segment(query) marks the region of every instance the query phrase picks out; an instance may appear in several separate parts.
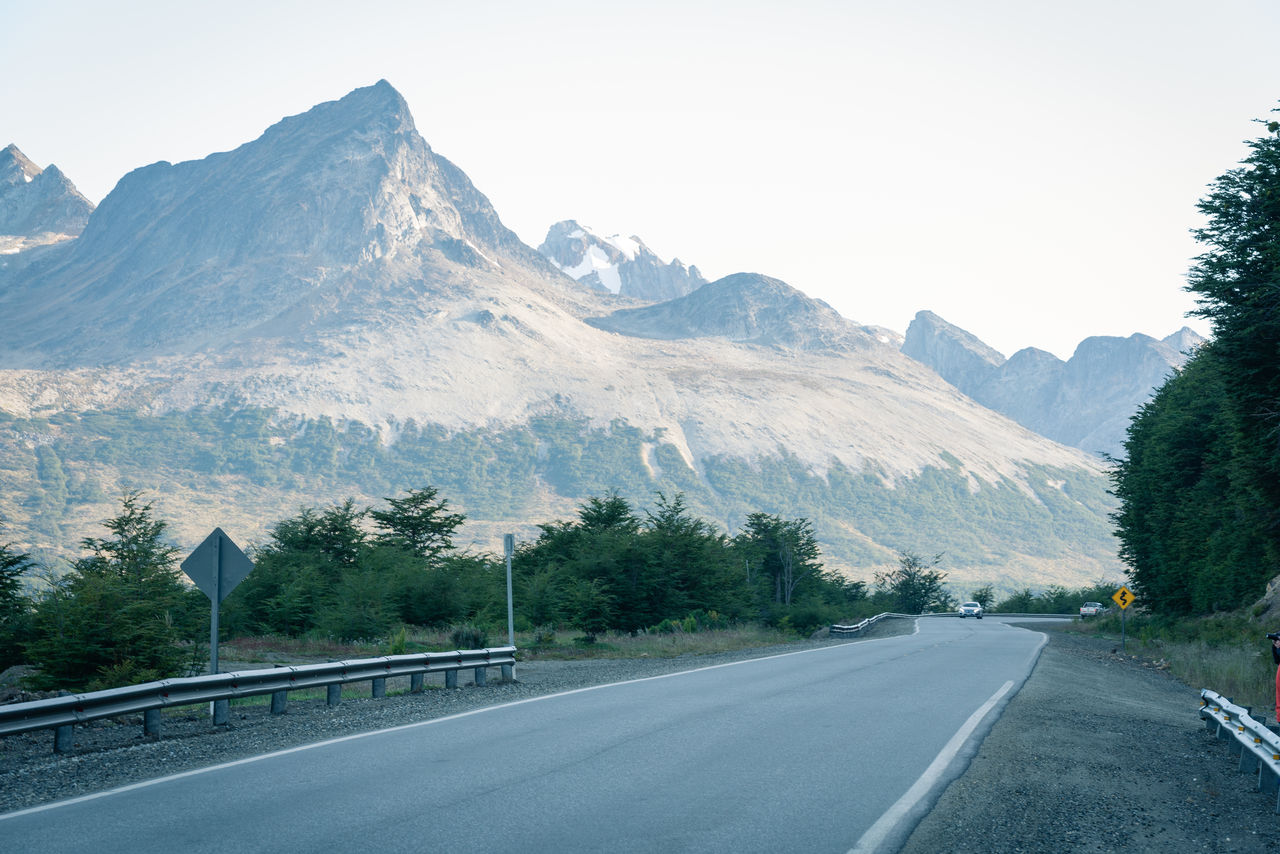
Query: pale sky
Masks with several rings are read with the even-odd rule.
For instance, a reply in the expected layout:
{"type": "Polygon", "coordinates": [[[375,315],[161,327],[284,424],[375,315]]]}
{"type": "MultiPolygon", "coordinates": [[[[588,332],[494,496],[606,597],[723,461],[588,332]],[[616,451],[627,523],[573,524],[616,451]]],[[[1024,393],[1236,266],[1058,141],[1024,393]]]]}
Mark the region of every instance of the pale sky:
{"type": "Polygon", "coordinates": [[[1066,357],[1088,335],[1170,334],[1185,324],[1207,334],[1182,286],[1196,245],[1187,232],[1200,221],[1194,206],[1211,180],[1238,163],[1280,95],[1280,3],[1275,0],[937,0],[611,3],[550,0],[498,2],[79,2],[0,0],[0,147],[12,141],[40,166],[55,164],[96,204],[127,171],[158,160],[182,161],[237,147],[279,120],[386,77],[404,96],[427,143],[463,169],[525,243],[539,245],[552,222],[573,218],[604,234],[636,234],[662,257],[698,265],[709,280],[743,270],[769,274],[829,303],[850,319],[903,331],[917,310],[930,309],[1006,354],[1033,345],[1066,357]]]}

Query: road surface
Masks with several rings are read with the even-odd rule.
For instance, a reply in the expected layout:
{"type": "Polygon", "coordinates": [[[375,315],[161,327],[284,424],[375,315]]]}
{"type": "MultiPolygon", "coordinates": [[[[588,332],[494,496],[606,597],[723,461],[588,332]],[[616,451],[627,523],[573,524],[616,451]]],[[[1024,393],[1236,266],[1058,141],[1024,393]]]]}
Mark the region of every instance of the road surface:
{"type": "Polygon", "coordinates": [[[531,699],[375,733],[335,740],[0,816],[0,849],[17,851],[186,852],[261,850],[419,852],[724,851],[867,852],[894,848],[963,765],[1004,705],[1031,672],[1044,636],[988,619],[922,619],[915,634],[857,642],[531,699]]]}

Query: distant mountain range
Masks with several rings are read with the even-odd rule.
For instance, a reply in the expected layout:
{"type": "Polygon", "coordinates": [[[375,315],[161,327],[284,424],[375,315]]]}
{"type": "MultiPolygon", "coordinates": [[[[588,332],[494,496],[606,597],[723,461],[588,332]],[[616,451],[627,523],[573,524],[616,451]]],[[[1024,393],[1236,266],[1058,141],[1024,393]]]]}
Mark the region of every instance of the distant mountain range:
{"type": "Polygon", "coordinates": [[[186,163],[155,163],[125,175],[74,238],[12,253],[0,261],[0,504],[13,538],[46,554],[65,554],[111,512],[122,488],[142,488],[188,548],[219,524],[243,542],[262,538],[265,525],[312,505],[352,498],[369,502],[430,483],[466,512],[475,546],[492,548],[506,529],[531,536],[537,523],[568,515],[581,500],[613,490],[645,507],[656,491],[684,493],[695,510],[734,531],[753,510],[811,519],[830,564],[862,577],[895,561],[898,550],[941,554],[956,584],[1073,585],[1119,575],[1103,466],[1096,457],[1044,438],[975,401],[904,351],[895,332],[853,322],[775,278],[746,272],[705,283],[695,268],[660,261],[639,239],[598,238],[571,221],[554,225],[540,252],[519,241],[462,171],[423,141],[399,92],[382,81],[279,122],[240,148],[186,163]]]}
{"type": "Polygon", "coordinates": [[[1097,336],[1085,339],[1066,363],[1048,352],[1033,348],[1022,349],[1007,359],[975,337],[928,311],[918,312],[907,331],[902,351],[928,366],[966,395],[1045,437],[1094,453],[1123,457],[1123,444],[1130,419],[1175,369],[1180,368],[1204,339],[1187,327],[1161,340],[1137,333],[1127,338],[1097,336]]]}

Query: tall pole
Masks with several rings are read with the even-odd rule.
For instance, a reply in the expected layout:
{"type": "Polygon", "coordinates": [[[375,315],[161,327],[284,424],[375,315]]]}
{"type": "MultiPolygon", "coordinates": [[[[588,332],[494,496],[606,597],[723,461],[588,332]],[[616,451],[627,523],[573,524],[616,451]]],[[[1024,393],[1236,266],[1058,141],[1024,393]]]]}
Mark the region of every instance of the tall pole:
{"type": "Polygon", "coordinates": [[[214,537],[212,545],[212,554],[213,570],[212,579],[213,594],[211,598],[210,673],[215,674],[219,672],[218,653],[219,616],[221,576],[220,545],[220,537],[214,537]]]}
{"type": "Polygon", "coordinates": [[[514,534],[505,534],[504,539],[504,547],[506,562],[507,605],[508,627],[508,646],[514,646],[513,586],[512,581],[512,562],[514,547],[514,534]]]}

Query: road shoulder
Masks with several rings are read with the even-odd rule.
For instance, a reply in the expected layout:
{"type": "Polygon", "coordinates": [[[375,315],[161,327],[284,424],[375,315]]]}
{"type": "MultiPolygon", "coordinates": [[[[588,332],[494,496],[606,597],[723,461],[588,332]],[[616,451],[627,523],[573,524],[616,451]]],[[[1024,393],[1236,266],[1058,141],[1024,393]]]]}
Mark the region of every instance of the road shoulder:
{"type": "Polygon", "coordinates": [[[1110,641],[1046,626],[1049,641],[1030,677],[992,728],[966,770],[944,792],[901,849],[904,854],[935,854],[939,852],[1161,852],[1202,850],[1269,853],[1280,850],[1280,816],[1273,814],[1274,801],[1254,791],[1227,745],[1210,735],[1198,718],[1199,691],[1138,660],[1115,653],[1110,641]]]}

